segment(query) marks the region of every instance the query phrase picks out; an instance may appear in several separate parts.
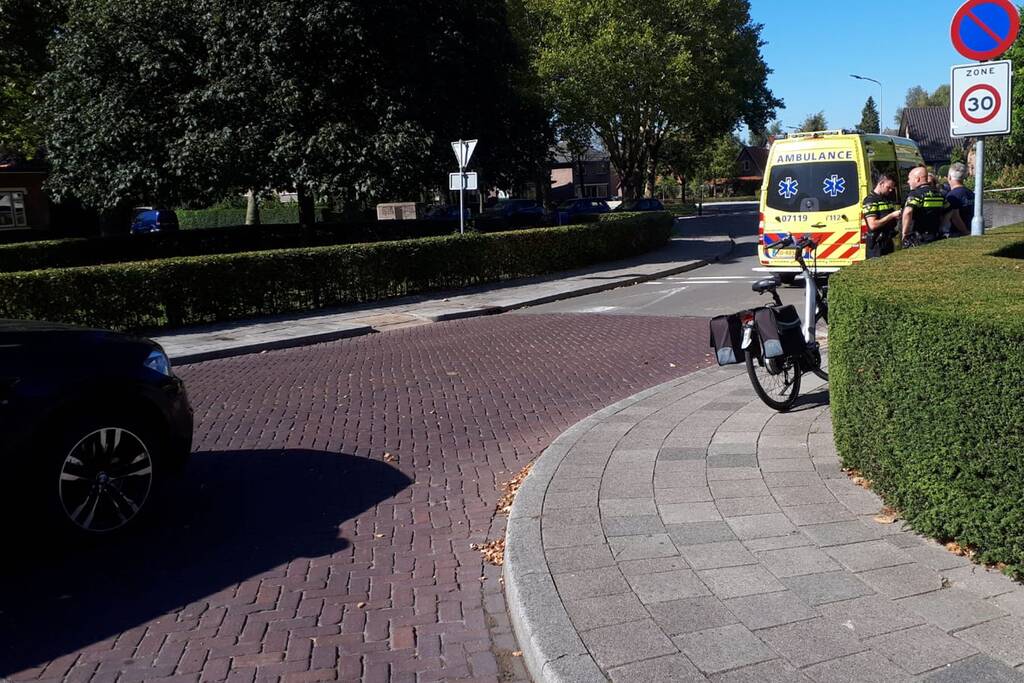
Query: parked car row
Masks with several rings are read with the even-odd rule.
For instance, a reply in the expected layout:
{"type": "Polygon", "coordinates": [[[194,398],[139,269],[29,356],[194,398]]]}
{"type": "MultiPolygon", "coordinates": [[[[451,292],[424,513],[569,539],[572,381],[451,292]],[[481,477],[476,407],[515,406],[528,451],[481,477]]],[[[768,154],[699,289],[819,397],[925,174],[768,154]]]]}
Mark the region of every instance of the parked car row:
{"type": "MultiPolygon", "coordinates": [[[[571,223],[574,217],[585,215],[596,215],[613,212],[663,211],[664,207],[658,199],[644,199],[622,202],[596,198],[576,198],[565,201],[551,209],[547,209],[539,202],[534,200],[510,198],[497,200],[480,213],[473,215],[466,208],[466,220],[472,219],[478,229],[485,231],[496,229],[530,227],[549,225],[565,225],[571,223]],[[610,207],[610,203],[615,203],[615,208],[610,207]]],[[[439,206],[429,211],[427,215],[427,220],[458,220],[458,207],[439,206]]]]}

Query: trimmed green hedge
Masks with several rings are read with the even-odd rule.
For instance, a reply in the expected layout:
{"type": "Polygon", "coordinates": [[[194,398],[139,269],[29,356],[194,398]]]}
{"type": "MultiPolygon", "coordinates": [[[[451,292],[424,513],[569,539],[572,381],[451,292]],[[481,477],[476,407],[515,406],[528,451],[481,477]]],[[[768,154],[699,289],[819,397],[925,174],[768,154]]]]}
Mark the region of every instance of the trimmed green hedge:
{"type": "Polygon", "coordinates": [[[586,266],[596,262],[636,255],[662,245],[670,238],[672,219],[668,213],[607,215],[599,223],[501,233],[457,235],[400,241],[176,258],[160,260],[0,274],[0,318],[42,319],[122,330],[139,330],[200,324],[337,306],[427,291],[523,277],[586,266]]]}
{"type": "MultiPolygon", "coordinates": [[[[237,226],[245,223],[246,213],[245,207],[236,209],[212,209],[190,210],[180,209],[176,211],[179,221],[181,229],[211,228],[237,226]]],[[[299,223],[298,203],[292,203],[260,208],[260,222],[265,225],[299,223]]]]}
{"type": "Polygon", "coordinates": [[[1010,573],[1024,578],[1024,226],[1012,226],[979,238],[961,238],[901,252],[842,271],[833,278],[830,288],[830,379],[836,443],[845,465],[862,471],[891,505],[900,510],[915,529],[944,541],[952,540],[978,550],[981,562],[1006,564],[1010,573]]]}
{"type": "Polygon", "coordinates": [[[313,229],[305,229],[296,224],[247,226],[242,225],[165,233],[60,239],[0,245],[0,272],[15,272],[48,268],[73,267],[179,257],[370,242],[446,235],[458,230],[457,222],[435,221],[373,221],[362,223],[334,224],[317,224],[313,229]]]}

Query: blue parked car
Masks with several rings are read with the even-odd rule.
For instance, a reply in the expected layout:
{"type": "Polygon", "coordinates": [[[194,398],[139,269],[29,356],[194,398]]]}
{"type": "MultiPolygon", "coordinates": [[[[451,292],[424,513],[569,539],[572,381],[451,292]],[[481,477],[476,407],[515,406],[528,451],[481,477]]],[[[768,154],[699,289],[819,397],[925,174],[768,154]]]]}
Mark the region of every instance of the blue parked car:
{"type": "Polygon", "coordinates": [[[565,225],[571,222],[572,217],[582,215],[602,214],[611,211],[608,205],[604,200],[589,198],[579,198],[568,200],[559,205],[556,210],[559,225],[565,225]]]}
{"type": "Polygon", "coordinates": [[[179,224],[176,213],[172,210],[149,207],[139,207],[135,209],[131,229],[131,234],[145,234],[157,232],[179,231],[179,224]]]}

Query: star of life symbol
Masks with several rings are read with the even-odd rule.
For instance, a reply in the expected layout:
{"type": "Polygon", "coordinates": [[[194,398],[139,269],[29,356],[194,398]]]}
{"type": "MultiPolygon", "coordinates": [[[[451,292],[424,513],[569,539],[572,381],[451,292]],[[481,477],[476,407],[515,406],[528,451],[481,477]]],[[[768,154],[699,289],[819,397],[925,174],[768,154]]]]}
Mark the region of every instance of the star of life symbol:
{"type": "Polygon", "coordinates": [[[779,195],[788,200],[795,196],[798,194],[799,188],[799,182],[790,177],[786,177],[785,180],[779,182],[779,195]]]}
{"type": "Polygon", "coordinates": [[[834,198],[845,192],[846,183],[844,178],[840,177],[836,174],[834,174],[830,177],[825,178],[823,189],[824,193],[834,198]]]}

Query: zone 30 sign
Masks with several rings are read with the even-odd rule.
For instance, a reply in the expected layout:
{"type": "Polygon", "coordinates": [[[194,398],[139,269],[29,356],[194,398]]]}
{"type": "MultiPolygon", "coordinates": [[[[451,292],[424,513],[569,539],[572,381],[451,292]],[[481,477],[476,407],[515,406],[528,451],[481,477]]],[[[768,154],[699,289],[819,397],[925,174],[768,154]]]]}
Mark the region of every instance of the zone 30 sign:
{"type": "Polygon", "coordinates": [[[974,137],[994,135],[1007,135],[1010,131],[1011,87],[1012,66],[1010,60],[952,67],[951,107],[951,132],[954,137],[974,137]]]}

